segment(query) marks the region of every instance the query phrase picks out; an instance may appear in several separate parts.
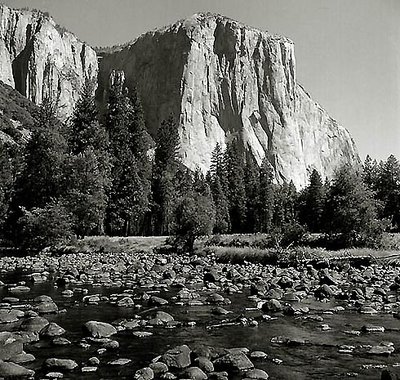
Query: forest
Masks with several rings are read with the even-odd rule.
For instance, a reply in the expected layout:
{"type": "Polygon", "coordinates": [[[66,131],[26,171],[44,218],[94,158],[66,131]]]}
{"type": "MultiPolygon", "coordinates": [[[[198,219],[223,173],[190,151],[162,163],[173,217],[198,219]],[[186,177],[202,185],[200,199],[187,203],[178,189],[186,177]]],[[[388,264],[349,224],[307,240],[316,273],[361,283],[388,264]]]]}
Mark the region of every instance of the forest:
{"type": "Polygon", "coordinates": [[[392,155],[384,161],[377,162],[368,156],[363,165],[356,163],[339,167],[331,180],[323,179],[315,169],[310,172],[309,183],[303,190],[297,190],[292,182],[277,184],[274,180],[273,168],[266,158],[259,167],[250,153],[241,151],[235,141],[228,143],[225,148],[217,144],[213,152],[210,170],[204,175],[200,170],[190,171],[181,162],[179,154],[179,137],[177,125],[173,115],[161,123],[154,141],[148,134],[139,97],[136,91],[129,93],[123,87],[115,85],[111,88],[105,115],[99,116],[92,85],[88,83],[83,90],[72,116],[65,124],[56,118],[57,104],[46,99],[37,112],[30,139],[24,145],[2,143],[0,147],[0,236],[4,244],[31,251],[91,235],[126,236],[143,235],[170,235],[176,237],[175,241],[182,249],[192,250],[195,238],[202,235],[240,233],[264,233],[270,235],[270,245],[290,246],[297,243],[306,232],[318,235],[318,244],[336,248],[364,246],[378,248],[384,231],[397,231],[400,223],[400,162],[392,155]]]}

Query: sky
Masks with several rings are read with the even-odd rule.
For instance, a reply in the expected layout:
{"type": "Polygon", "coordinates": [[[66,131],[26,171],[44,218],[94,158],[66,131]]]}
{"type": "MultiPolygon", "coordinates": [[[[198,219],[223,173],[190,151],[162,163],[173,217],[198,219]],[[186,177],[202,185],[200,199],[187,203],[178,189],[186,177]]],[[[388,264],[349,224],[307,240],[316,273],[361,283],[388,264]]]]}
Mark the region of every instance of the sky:
{"type": "Polygon", "coordinates": [[[108,46],[130,41],[146,31],[169,24],[198,12],[208,11],[222,14],[252,26],[288,37],[294,41],[297,66],[297,78],[315,100],[323,106],[333,118],[349,130],[357,145],[362,159],[368,154],[379,161],[393,154],[400,159],[400,0],[0,0],[11,7],[23,7],[27,6],[49,12],[59,24],[74,32],[78,37],[94,46],[108,46]]]}

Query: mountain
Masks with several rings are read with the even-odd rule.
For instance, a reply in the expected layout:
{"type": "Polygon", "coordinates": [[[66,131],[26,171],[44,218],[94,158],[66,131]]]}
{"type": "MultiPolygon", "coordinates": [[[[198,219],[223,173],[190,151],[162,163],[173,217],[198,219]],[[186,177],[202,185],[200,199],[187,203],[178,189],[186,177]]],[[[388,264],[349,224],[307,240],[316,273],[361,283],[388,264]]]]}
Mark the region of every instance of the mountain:
{"type": "Polygon", "coordinates": [[[154,136],[161,121],[172,111],[179,121],[182,159],[186,166],[193,169],[198,166],[205,171],[209,168],[213,149],[217,143],[223,144],[235,138],[239,140],[243,148],[252,152],[259,164],[265,155],[273,167],[278,182],[293,180],[296,187],[302,187],[307,183],[309,172],[315,167],[323,177],[330,178],[337,167],[344,162],[359,162],[359,157],[354,143],[348,131],[337,123],[306,91],[297,81],[294,48],[293,42],[284,37],[272,35],[219,15],[201,13],[169,26],[146,33],[129,44],[102,54],[99,67],[98,100],[104,104],[111,76],[119,71],[123,71],[127,88],[137,87],[142,99],[146,122],[150,133],[154,136]]]}
{"type": "Polygon", "coordinates": [[[69,116],[78,97],[81,88],[86,79],[96,80],[98,71],[97,54],[92,48],[58,25],[54,21],[48,14],[34,10],[16,10],[0,4],[0,80],[16,89],[23,95],[36,104],[40,104],[45,96],[59,99],[60,111],[59,116],[63,119],[69,116]]]}

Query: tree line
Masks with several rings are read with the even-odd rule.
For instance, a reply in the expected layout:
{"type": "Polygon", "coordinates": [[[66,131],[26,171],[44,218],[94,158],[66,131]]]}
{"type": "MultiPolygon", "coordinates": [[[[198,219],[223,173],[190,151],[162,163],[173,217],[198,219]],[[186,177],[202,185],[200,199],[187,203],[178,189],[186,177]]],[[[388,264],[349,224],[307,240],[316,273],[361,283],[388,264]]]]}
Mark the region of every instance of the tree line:
{"type": "Polygon", "coordinates": [[[63,125],[56,117],[56,105],[49,100],[44,101],[36,115],[32,135],[24,147],[3,143],[0,147],[0,233],[2,238],[22,248],[41,249],[47,245],[69,240],[73,236],[80,238],[89,235],[175,235],[185,249],[191,250],[196,236],[209,234],[244,233],[265,233],[280,237],[280,243],[293,241],[305,231],[320,233],[343,246],[376,245],[385,229],[398,229],[400,222],[400,165],[394,155],[379,163],[368,157],[363,165],[346,165],[338,169],[333,179],[325,181],[315,169],[310,173],[309,184],[299,192],[292,183],[275,184],[273,168],[267,159],[258,165],[252,155],[243,151],[237,141],[228,142],[225,149],[218,143],[213,151],[210,170],[204,175],[200,170],[190,171],[181,162],[179,154],[179,137],[177,125],[173,115],[161,123],[154,141],[150,137],[146,129],[142,107],[136,90],[129,92],[117,82],[111,87],[105,115],[99,118],[92,85],[88,83],[83,90],[69,121],[63,125]]]}

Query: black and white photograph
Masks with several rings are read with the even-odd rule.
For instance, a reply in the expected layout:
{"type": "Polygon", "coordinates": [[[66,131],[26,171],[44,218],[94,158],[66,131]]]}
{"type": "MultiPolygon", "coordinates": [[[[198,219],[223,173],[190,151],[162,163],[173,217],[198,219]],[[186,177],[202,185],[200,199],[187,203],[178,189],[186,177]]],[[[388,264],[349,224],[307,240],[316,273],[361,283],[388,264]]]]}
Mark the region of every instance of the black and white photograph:
{"type": "Polygon", "coordinates": [[[400,380],[400,0],[0,0],[0,380],[44,380],[67,379],[92,380],[295,380],[324,379],[400,380]]]}

